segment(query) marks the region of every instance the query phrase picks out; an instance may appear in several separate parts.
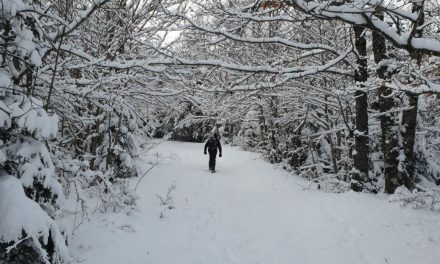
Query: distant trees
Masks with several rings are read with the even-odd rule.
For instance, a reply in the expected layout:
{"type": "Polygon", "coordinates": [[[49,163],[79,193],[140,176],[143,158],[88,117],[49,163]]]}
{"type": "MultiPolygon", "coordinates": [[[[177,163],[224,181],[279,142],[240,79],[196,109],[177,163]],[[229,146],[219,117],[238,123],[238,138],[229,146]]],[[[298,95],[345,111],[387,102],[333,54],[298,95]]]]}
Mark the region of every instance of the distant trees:
{"type": "MultiPolygon", "coordinates": [[[[415,171],[417,160],[417,108],[420,94],[437,93],[438,80],[427,77],[438,64],[434,58],[440,54],[439,25],[435,18],[439,5],[434,1],[395,1],[391,3],[364,1],[217,1],[195,2],[191,11],[183,9],[167,10],[170,16],[181,20],[185,29],[180,43],[192,43],[179,52],[179,63],[204,68],[207,75],[198,75],[199,81],[194,83],[196,90],[201,88],[233,98],[241,98],[243,108],[234,110],[242,112],[242,116],[254,116],[259,124],[253,136],[247,128],[235,130],[236,138],[242,138],[243,131],[253,139],[246,142],[265,151],[272,162],[280,162],[284,160],[296,169],[318,178],[332,172],[340,180],[350,183],[350,188],[356,191],[377,191],[382,188],[388,193],[392,193],[401,185],[413,190],[422,176],[415,171]],[[383,175],[384,185],[380,183],[383,175]]],[[[251,123],[246,119],[239,123],[248,128],[251,123]]],[[[223,107],[228,109],[230,100],[224,100],[223,107]]]]}

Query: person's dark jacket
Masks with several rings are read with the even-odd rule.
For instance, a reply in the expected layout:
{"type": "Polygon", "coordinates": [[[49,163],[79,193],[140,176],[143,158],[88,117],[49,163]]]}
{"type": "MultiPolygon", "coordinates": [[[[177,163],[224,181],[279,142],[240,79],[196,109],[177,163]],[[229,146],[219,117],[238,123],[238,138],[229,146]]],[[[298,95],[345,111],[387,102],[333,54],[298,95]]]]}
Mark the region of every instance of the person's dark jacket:
{"type": "Polygon", "coordinates": [[[218,148],[219,152],[219,157],[223,156],[222,155],[222,149],[221,144],[218,138],[214,137],[211,137],[206,143],[204,149],[204,151],[205,155],[208,148],[209,153],[216,154],[218,148]]]}

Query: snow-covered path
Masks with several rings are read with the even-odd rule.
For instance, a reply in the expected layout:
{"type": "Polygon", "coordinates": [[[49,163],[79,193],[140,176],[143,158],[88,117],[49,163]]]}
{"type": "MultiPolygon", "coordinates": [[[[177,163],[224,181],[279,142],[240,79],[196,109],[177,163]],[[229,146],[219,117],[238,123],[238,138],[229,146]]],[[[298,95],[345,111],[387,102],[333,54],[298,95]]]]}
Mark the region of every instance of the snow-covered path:
{"type": "MultiPolygon", "coordinates": [[[[129,216],[124,214],[95,214],[92,221],[80,228],[71,246],[74,256],[83,263],[98,264],[102,263],[163,264],[270,264],[343,263],[438,264],[440,260],[440,215],[426,211],[404,209],[377,196],[353,193],[336,194],[308,191],[303,191],[304,182],[265,162],[256,154],[242,151],[236,148],[224,147],[224,158],[218,158],[217,173],[212,174],[207,171],[207,157],[203,155],[203,144],[171,142],[161,143],[154,151],[159,152],[162,157],[167,157],[142,180],[138,188],[138,211],[129,216]],[[161,206],[159,196],[165,199],[169,189],[172,200],[161,206]]],[[[150,166],[145,156],[145,170],[150,166]]]]}

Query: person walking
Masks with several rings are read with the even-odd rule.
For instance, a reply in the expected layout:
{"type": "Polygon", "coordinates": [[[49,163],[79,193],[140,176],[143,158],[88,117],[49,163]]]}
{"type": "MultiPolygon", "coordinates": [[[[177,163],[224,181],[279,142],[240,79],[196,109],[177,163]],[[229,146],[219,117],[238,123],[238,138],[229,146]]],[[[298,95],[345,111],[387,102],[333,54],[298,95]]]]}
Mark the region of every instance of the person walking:
{"type": "Polygon", "coordinates": [[[216,160],[217,152],[217,148],[219,151],[219,157],[222,157],[222,149],[218,134],[214,133],[209,139],[206,143],[204,148],[204,152],[205,156],[207,153],[207,149],[208,149],[209,155],[209,169],[213,174],[215,171],[216,160]]]}

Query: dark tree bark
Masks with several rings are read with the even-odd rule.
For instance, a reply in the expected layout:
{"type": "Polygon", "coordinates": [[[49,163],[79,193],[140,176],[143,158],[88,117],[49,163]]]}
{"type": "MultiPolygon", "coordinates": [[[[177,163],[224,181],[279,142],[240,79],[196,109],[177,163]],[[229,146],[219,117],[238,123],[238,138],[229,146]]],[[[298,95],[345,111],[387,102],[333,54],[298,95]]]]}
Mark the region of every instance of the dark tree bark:
{"type": "Polygon", "coordinates": [[[303,120],[298,125],[293,132],[293,134],[291,140],[291,149],[289,155],[289,165],[295,168],[296,169],[301,165],[302,165],[305,159],[306,159],[306,155],[302,147],[302,143],[300,138],[302,130],[304,127],[306,123],[308,115],[308,110],[307,110],[303,120]]]}
{"type": "MultiPolygon", "coordinates": [[[[404,181],[405,186],[410,190],[414,189],[415,171],[415,157],[414,152],[415,136],[417,123],[418,101],[419,97],[416,93],[406,92],[405,95],[407,99],[409,110],[403,110],[401,126],[402,126],[403,150],[405,157],[402,164],[403,170],[400,176],[404,181]]],[[[417,38],[422,36],[422,32],[423,30],[418,27],[424,24],[424,1],[419,2],[414,0],[413,4],[412,11],[419,14],[417,21],[413,25],[413,37],[417,38]]],[[[420,66],[422,55],[419,51],[413,51],[411,54],[412,59],[416,59],[419,66],[420,66]]]]}
{"type": "Polygon", "coordinates": [[[414,149],[416,128],[417,123],[418,101],[418,95],[411,93],[405,93],[408,100],[408,105],[410,109],[403,111],[402,118],[402,135],[403,141],[402,141],[405,158],[402,165],[403,169],[400,173],[401,173],[400,178],[402,178],[406,187],[411,190],[414,189],[415,161],[414,149]]]}
{"type": "MultiPolygon", "coordinates": [[[[402,181],[400,180],[398,168],[399,162],[398,158],[399,154],[398,135],[398,131],[396,121],[396,114],[392,111],[396,106],[393,94],[393,90],[382,85],[378,90],[380,118],[382,137],[382,150],[384,157],[384,168],[385,188],[385,192],[392,194],[398,186],[402,185],[402,181]]],[[[377,74],[379,78],[385,81],[391,77],[392,73],[388,70],[388,65],[382,60],[386,59],[386,46],[385,39],[377,32],[373,32],[373,46],[374,60],[378,65],[377,74]]]]}
{"type": "MultiPolygon", "coordinates": [[[[330,146],[331,150],[331,155],[333,171],[334,173],[338,173],[339,169],[338,165],[337,152],[336,148],[335,143],[332,137],[332,133],[327,133],[326,138],[330,146]]],[[[325,118],[326,124],[326,128],[328,131],[332,129],[331,123],[332,124],[331,118],[332,112],[329,108],[327,104],[324,107],[325,118]]],[[[325,100],[327,100],[327,96],[326,95],[325,100]]]]}
{"type": "Polygon", "coordinates": [[[396,114],[392,112],[396,105],[395,105],[393,93],[392,89],[381,87],[379,89],[379,109],[381,114],[380,119],[382,134],[382,150],[384,157],[384,166],[385,188],[385,192],[392,194],[398,186],[402,185],[399,175],[398,167],[399,163],[398,156],[399,156],[398,133],[396,122],[396,114]]]}
{"type": "MultiPolygon", "coordinates": [[[[260,134],[259,143],[256,144],[263,148],[263,149],[266,148],[266,140],[268,132],[267,124],[263,107],[262,104],[263,104],[262,101],[259,107],[259,117],[258,115],[259,122],[260,134]]],[[[260,96],[256,97],[261,101],[262,100],[260,96]]]]}
{"type": "Polygon", "coordinates": [[[368,134],[368,105],[367,92],[361,89],[364,87],[363,82],[367,81],[368,76],[367,67],[367,61],[366,57],[367,53],[367,47],[364,32],[364,28],[360,26],[354,26],[355,40],[355,44],[358,55],[357,63],[358,67],[357,71],[355,73],[355,80],[359,88],[355,93],[356,107],[356,121],[355,119],[356,129],[354,134],[355,144],[354,148],[355,150],[355,154],[353,154],[354,169],[355,169],[352,175],[351,189],[358,192],[362,191],[364,187],[364,183],[368,181],[368,157],[369,153],[368,134]]]}
{"type": "Polygon", "coordinates": [[[273,120],[275,120],[279,117],[277,104],[278,100],[275,96],[272,96],[269,101],[270,113],[271,117],[268,121],[269,132],[268,137],[268,145],[269,143],[268,149],[270,160],[273,163],[278,163],[282,161],[282,157],[281,152],[278,145],[279,145],[278,133],[279,129],[278,124],[273,120]]]}

